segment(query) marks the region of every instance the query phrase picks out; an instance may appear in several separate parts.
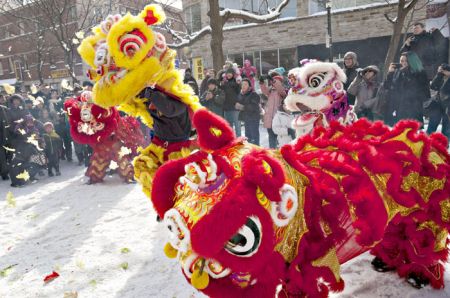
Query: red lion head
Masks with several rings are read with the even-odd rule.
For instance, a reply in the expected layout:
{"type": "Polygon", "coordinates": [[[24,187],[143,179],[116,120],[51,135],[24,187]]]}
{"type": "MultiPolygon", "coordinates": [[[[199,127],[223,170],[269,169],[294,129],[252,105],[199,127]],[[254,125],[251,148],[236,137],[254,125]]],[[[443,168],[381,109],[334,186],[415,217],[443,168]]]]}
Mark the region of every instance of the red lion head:
{"type": "Polygon", "coordinates": [[[297,193],[286,181],[282,166],[269,152],[235,138],[233,131],[224,121],[205,110],[199,110],[194,116],[193,120],[198,132],[198,142],[202,150],[184,159],[169,162],[160,168],[154,179],[152,194],[153,204],[166,226],[170,234],[170,244],[166,244],[166,253],[179,257],[185,277],[197,288],[214,297],[226,295],[233,296],[233,288],[236,295],[244,294],[254,297],[262,297],[270,293],[275,293],[275,289],[282,279],[285,271],[285,260],[276,248],[279,236],[286,224],[296,213],[298,204],[297,193]]]}
{"type": "Polygon", "coordinates": [[[118,126],[119,112],[114,108],[105,109],[93,103],[92,98],[92,93],[89,91],[84,91],[79,97],[71,99],[65,102],[64,106],[68,116],[71,129],[71,135],[76,142],[93,146],[105,140],[115,132],[118,126]]]}

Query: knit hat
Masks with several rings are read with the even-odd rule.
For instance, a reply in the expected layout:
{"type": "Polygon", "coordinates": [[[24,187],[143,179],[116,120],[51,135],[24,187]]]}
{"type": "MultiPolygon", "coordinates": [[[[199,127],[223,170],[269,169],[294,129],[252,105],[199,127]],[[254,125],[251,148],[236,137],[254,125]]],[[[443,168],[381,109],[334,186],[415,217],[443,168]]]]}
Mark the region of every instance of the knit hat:
{"type": "Polygon", "coordinates": [[[377,74],[380,72],[379,68],[375,65],[370,65],[366,67],[362,70],[362,72],[363,74],[367,72],[369,70],[371,70],[377,74]]]}
{"type": "Polygon", "coordinates": [[[219,82],[215,79],[214,78],[210,78],[209,80],[208,78],[207,85],[208,85],[215,84],[213,85],[219,86],[219,82]]]}
{"type": "Polygon", "coordinates": [[[235,70],[231,67],[229,67],[226,71],[225,73],[232,73],[234,75],[235,74],[235,70]]]}
{"type": "Polygon", "coordinates": [[[357,54],[353,52],[350,51],[348,52],[344,55],[344,59],[351,58],[353,61],[353,67],[355,67],[359,65],[357,59],[357,54]]]}
{"type": "Polygon", "coordinates": [[[36,105],[40,103],[44,104],[44,99],[42,97],[38,96],[36,99],[36,105]]]}
{"type": "Polygon", "coordinates": [[[45,128],[49,126],[53,129],[54,129],[54,126],[52,122],[45,122],[43,125],[44,129],[45,128]]]}

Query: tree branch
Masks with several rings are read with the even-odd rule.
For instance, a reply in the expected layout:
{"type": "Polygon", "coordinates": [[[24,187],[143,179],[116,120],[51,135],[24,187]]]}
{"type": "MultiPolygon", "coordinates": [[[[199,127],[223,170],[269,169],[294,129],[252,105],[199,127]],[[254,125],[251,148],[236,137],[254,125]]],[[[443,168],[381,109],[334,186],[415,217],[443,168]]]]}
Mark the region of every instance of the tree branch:
{"type": "Polygon", "coordinates": [[[264,23],[269,22],[278,18],[281,14],[281,10],[286,7],[290,0],[283,0],[277,7],[273,9],[269,9],[268,13],[264,15],[259,15],[241,10],[231,9],[225,9],[220,12],[220,16],[222,17],[224,25],[230,18],[242,19],[240,20],[256,23],[264,23]]]}
{"type": "Polygon", "coordinates": [[[393,24],[395,24],[397,22],[397,18],[392,19],[386,12],[384,15],[384,16],[387,20],[388,21],[393,24]]]}
{"type": "Polygon", "coordinates": [[[166,27],[166,28],[170,34],[174,37],[174,39],[178,40],[181,42],[174,44],[168,44],[169,47],[173,49],[179,49],[184,47],[189,46],[202,37],[206,35],[211,34],[212,31],[210,26],[206,26],[199,31],[195,32],[194,34],[185,36],[183,37],[176,32],[172,29],[167,26],[166,27]]]}

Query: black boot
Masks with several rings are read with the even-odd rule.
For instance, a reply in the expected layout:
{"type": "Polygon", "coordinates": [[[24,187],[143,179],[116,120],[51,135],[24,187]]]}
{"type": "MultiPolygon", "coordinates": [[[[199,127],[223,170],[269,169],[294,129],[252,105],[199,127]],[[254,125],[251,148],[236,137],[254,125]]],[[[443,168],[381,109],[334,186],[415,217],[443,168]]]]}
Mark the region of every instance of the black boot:
{"type": "Polygon", "coordinates": [[[429,284],[429,280],[421,275],[419,275],[415,273],[409,273],[407,278],[407,282],[412,286],[415,288],[420,289],[428,285],[429,284]]]}
{"type": "Polygon", "coordinates": [[[375,271],[380,272],[387,272],[395,270],[395,268],[393,267],[388,266],[387,264],[383,262],[381,258],[377,257],[375,257],[372,261],[371,263],[375,271]]]}
{"type": "Polygon", "coordinates": [[[54,175],[52,171],[50,169],[48,172],[48,176],[51,177],[55,176],[54,175]]]}

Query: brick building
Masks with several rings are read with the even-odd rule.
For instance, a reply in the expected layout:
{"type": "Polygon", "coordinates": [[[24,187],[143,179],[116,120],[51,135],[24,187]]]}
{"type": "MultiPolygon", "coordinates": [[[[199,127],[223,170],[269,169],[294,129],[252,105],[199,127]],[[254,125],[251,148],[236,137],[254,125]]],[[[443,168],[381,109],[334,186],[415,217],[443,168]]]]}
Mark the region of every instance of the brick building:
{"type": "MultiPolygon", "coordinates": [[[[266,24],[227,24],[224,30],[224,38],[223,47],[225,57],[242,65],[243,59],[250,59],[261,73],[266,73],[269,69],[282,66],[288,69],[298,66],[298,61],[305,58],[328,59],[329,51],[325,45],[327,26],[327,19],[324,1],[310,0],[291,0],[289,6],[284,9],[281,19],[266,24]]],[[[332,24],[333,50],[335,61],[341,61],[346,51],[354,51],[358,54],[361,65],[376,64],[380,66],[383,64],[392,32],[392,25],[385,18],[384,13],[394,16],[396,12],[395,5],[389,5],[383,0],[332,0],[333,5],[332,14],[332,24]]],[[[186,23],[196,30],[208,24],[208,2],[196,0],[183,0],[183,7],[186,23]]],[[[210,37],[206,36],[193,44],[187,51],[192,59],[202,58],[204,67],[212,67],[212,55],[209,47],[210,37]]],[[[248,6],[249,1],[235,0],[220,0],[221,7],[228,8],[237,8],[251,11],[248,6]]],[[[426,17],[425,0],[419,0],[417,7],[423,8],[414,12],[414,21],[424,21],[426,17]]],[[[249,0],[253,3],[260,3],[263,1],[249,0]]],[[[280,1],[272,0],[273,5],[280,1]]]]}
{"type": "MultiPolygon", "coordinates": [[[[58,89],[62,79],[72,79],[69,73],[63,47],[59,44],[57,39],[44,28],[38,28],[38,24],[26,18],[36,10],[32,3],[20,9],[21,18],[17,17],[18,12],[5,12],[0,15],[0,87],[5,83],[14,85],[18,88],[26,89],[33,84],[39,84],[41,80],[46,84],[58,89]]],[[[124,13],[129,12],[136,15],[149,2],[140,0],[129,0],[127,1],[119,1],[111,6],[99,4],[91,10],[92,25],[96,25],[109,14],[124,13]]],[[[74,73],[79,81],[86,80],[86,67],[75,49],[73,56],[74,73]]],[[[165,7],[167,18],[177,30],[181,31],[184,27],[180,21],[181,10],[173,7],[165,7]]],[[[73,8],[69,9],[66,16],[64,26],[68,31],[80,28],[77,17],[75,2],[73,8]]],[[[169,42],[172,42],[172,36],[166,33],[163,28],[159,28],[169,42]]],[[[74,49],[78,46],[75,40],[74,49]]],[[[74,41],[64,41],[69,44],[74,41]]],[[[83,32],[88,32],[87,27],[83,32]]],[[[110,0],[108,4],[114,3],[110,0]]]]}

